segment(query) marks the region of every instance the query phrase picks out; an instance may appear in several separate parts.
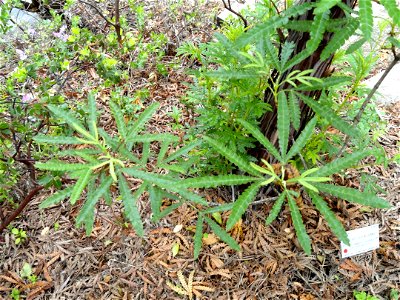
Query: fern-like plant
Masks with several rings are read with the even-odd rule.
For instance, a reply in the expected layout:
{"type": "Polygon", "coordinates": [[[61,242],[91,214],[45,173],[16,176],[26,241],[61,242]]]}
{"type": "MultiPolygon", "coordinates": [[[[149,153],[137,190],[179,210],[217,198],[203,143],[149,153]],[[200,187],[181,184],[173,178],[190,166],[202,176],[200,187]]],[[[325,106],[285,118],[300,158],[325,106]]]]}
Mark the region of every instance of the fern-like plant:
{"type": "Polygon", "coordinates": [[[183,157],[199,143],[197,142],[190,143],[176,151],[169,151],[172,145],[178,142],[179,138],[169,134],[152,134],[142,133],[144,126],[156,111],[160,104],[155,103],[146,108],[136,120],[127,123],[121,110],[114,102],[109,103],[116,125],[118,133],[113,136],[97,126],[98,112],[96,108],[95,95],[91,93],[88,97],[88,116],[85,124],[73,116],[71,112],[61,109],[54,105],[48,105],[50,112],[58,119],[68,124],[71,129],[75,132],[75,136],[61,136],[39,135],[34,139],[37,143],[69,145],[69,149],[63,150],[56,154],[57,158],[44,162],[37,162],[35,165],[38,169],[66,173],[70,178],[76,180],[74,184],[59,191],[43,201],[40,205],[41,208],[46,208],[68,198],[72,205],[82,198],[85,190],[85,200],[76,220],[76,226],[84,225],[87,234],[90,234],[93,228],[96,205],[102,197],[108,205],[112,204],[111,186],[117,189],[123,204],[125,215],[138,235],[143,236],[144,231],[139,211],[137,205],[137,200],[147,190],[150,195],[151,206],[154,220],[160,219],[187,200],[196,203],[206,205],[206,201],[196,194],[177,187],[178,173],[185,173],[191,164],[191,160],[183,157]],[[160,150],[156,158],[157,166],[153,172],[147,172],[147,165],[152,154],[150,148],[151,142],[159,142],[160,150]],[[163,198],[171,198],[175,203],[161,211],[161,206],[163,198]],[[138,178],[142,180],[141,184],[132,194],[131,178],[138,178]],[[61,157],[79,158],[79,162],[69,162],[61,157]],[[169,170],[168,175],[161,175],[157,173],[161,169],[169,170]],[[141,154],[135,154],[138,148],[142,149],[141,154]]]}

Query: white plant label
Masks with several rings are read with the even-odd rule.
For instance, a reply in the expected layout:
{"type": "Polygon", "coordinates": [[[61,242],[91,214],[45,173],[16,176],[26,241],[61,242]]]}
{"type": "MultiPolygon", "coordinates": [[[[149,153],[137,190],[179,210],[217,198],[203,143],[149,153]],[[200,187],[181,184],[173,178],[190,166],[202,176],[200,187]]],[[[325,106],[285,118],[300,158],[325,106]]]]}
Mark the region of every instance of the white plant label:
{"type": "Polygon", "coordinates": [[[344,258],[356,255],[380,248],[379,247],[379,224],[375,224],[370,226],[348,231],[347,232],[350,242],[350,247],[341,242],[341,254],[342,258],[344,258]]]}

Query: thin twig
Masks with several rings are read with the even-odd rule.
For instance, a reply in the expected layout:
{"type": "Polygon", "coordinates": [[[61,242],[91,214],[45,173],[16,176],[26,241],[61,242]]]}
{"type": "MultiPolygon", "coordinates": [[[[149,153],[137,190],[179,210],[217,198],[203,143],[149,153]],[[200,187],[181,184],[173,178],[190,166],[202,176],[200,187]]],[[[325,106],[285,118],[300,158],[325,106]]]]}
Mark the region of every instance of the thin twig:
{"type": "Polygon", "coordinates": [[[223,3],[225,8],[226,9],[240,18],[244,24],[244,28],[247,28],[248,26],[248,21],[245,19],[243,15],[242,15],[238,12],[232,9],[230,0],[227,0],[227,4],[225,1],[226,0],[222,0],[223,3]]]}
{"type": "Polygon", "coordinates": [[[112,22],[105,16],[104,15],[97,6],[83,0],[79,0],[79,2],[83,3],[91,7],[96,10],[96,11],[100,16],[101,17],[106,21],[106,23],[114,27],[116,27],[116,25],[112,22]]]}

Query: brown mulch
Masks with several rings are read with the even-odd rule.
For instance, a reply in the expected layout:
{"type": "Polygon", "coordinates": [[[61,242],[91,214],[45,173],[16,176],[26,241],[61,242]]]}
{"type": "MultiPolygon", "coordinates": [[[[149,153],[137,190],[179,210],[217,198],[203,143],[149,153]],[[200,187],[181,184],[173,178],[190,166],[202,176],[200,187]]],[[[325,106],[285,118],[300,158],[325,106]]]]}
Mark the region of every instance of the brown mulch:
{"type": "MultiPolygon", "coordinates": [[[[182,286],[182,275],[187,282],[193,271],[193,294],[196,299],[244,299],[352,299],[352,290],[365,290],[383,299],[388,299],[390,289],[400,289],[400,166],[392,161],[387,168],[376,166],[350,171],[343,177],[344,182],[356,187],[360,186],[360,174],[364,173],[378,177],[378,185],[386,192],[380,196],[391,202],[393,207],[387,210],[366,210],[361,206],[334,200],[326,200],[348,230],[380,223],[380,249],[347,259],[340,259],[339,242],[332,234],[325,221],[306,198],[298,203],[313,244],[312,256],[305,255],[297,243],[288,209],[284,210],[271,226],[265,228],[264,221],[273,203],[266,200],[260,195],[252,209],[247,212],[242,222],[234,227],[231,234],[241,244],[242,252],[234,252],[217,238],[208,228],[203,229],[210,234],[203,241],[203,249],[197,262],[193,258],[193,231],[196,220],[196,213],[190,206],[183,206],[156,224],[150,222],[150,206],[146,197],[141,198],[139,207],[146,227],[146,238],[139,238],[124,220],[119,205],[111,207],[102,204],[98,205],[96,222],[91,237],[85,236],[84,230],[74,228],[75,219],[82,202],[72,207],[68,202],[46,210],[38,210],[38,204],[55,191],[45,191],[29,204],[22,216],[13,223],[14,227],[27,230],[28,240],[22,245],[16,246],[9,231],[5,233],[5,242],[0,245],[0,299],[10,299],[9,295],[12,288],[18,288],[27,299],[188,299],[172,290],[171,286],[182,286]],[[30,264],[38,278],[37,282],[30,283],[19,274],[25,262],[30,264]],[[171,250],[175,244],[179,244],[179,253],[174,257],[171,250]]],[[[151,78],[145,75],[132,84],[132,91],[143,85],[150,88],[150,102],[159,101],[161,105],[156,118],[150,125],[151,130],[166,130],[172,119],[168,114],[173,105],[177,105],[185,89],[183,82],[188,78],[177,70],[167,78],[151,78]]],[[[391,158],[399,152],[400,134],[400,103],[380,109],[387,114],[382,117],[388,122],[387,131],[378,141],[391,158]]],[[[203,194],[212,202],[230,202],[228,191],[208,190],[203,194]]],[[[183,110],[182,125],[193,120],[189,112],[183,110]]],[[[109,96],[106,90],[99,100],[106,102],[109,96]]],[[[228,218],[228,214],[222,214],[223,222],[228,218]]],[[[68,87],[72,93],[74,89],[72,85],[68,87]]],[[[88,75],[82,74],[84,82],[88,75]]]]}

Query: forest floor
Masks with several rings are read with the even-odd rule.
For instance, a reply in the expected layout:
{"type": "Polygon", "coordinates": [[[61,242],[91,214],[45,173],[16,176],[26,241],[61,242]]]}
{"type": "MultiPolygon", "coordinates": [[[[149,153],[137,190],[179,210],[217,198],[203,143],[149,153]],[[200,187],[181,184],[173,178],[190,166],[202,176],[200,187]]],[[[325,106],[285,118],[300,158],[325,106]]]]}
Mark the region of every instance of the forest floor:
{"type": "MultiPolygon", "coordinates": [[[[147,199],[141,199],[139,206],[145,224],[146,238],[139,238],[129,226],[125,226],[119,207],[110,207],[104,204],[99,205],[93,233],[87,238],[83,230],[74,227],[75,219],[82,202],[72,206],[66,202],[47,210],[39,210],[38,205],[55,191],[45,190],[29,204],[22,215],[11,224],[27,232],[28,238],[22,245],[15,245],[11,233],[5,232],[4,242],[0,244],[0,299],[10,299],[11,289],[17,288],[30,299],[187,299],[175,292],[172,286],[184,287],[189,278],[193,275],[192,294],[195,299],[290,299],[308,300],[317,299],[353,299],[353,291],[366,291],[380,299],[389,299],[390,290],[400,290],[400,165],[390,162],[387,167],[375,166],[372,161],[365,161],[364,168],[349,171],[337,180],[347,186],[358,187],[364,183],[361,179],[363,173],[377,178],[377,184],[382,190],[381,196],[394,206],[387,210],[375,210],[342,201],[330,201],[330,206],[348,230],[379,223],[380,233],[380,249],[342,260],[339,251],[340,244],[316,209],[306,201],[302,203],[301,212],[313,244],[312,255],[306,255],[297,243],[288,209],[284,210],[271,226],[265,228],[264,221],[273,204],[269,201],[260,201],[246,213],[242,223],[235,226],[232,236],[239,242],[242,252],[235,252],[211,233],[203,239],[204,246],[198,260],[193,260],[193,227],[196,221],[196,212],[184,205],[156,224],[150,222],[150,208],[147,199]],[[19,274],[25,263],[29,263],[38,279],[37,283],[30,283],[19,274]],[[179,253],[174,257],[171,250],[175,244],[179,244],[179,253]]],[[[169,113],[174,105],[182,108],[181,124],[193,124],[194,116],[179,102],[187,88],[184,82],[190,81],[183,64],[181,69],[172,69],[167,77],[153,78],[148,102],[158,101],[161,105],[155,120],[151,122],[149,131],[172,131],[180,135],[179,129],[171,129],[169,125],[174,122],[169,113]]],[[[382,120],[387,122],[386,131],[377,139],[390,158],[398,153],[400,140],[400,102],[385,106],[378,106],[382,120]]],[[[87,74],[94,74],[85,70],[75,76],[63,93],[74,96],[89,80],[96,81],[87,74]]],[[[220,203],[232,201],[231,190],[203,190],[204,197],[220,203]]],[[[185,40],[206,41],[212,32],[210,21],[196,31],[188,31],[185,40]]],[[[132,89],[147,83],[151,78],[143,71],[132,84],[132,89]]],[[[160,18],[153,26],[169,28],[169,20],[160,18]]],[[[105,101],[110,97],[105,90],[99,98],[105,101]]],[[[223,213],[222,217],[225,221],[229,215],[223,213]]],[[[102,118],[107,121],[107,113],[102,118]]]]}

